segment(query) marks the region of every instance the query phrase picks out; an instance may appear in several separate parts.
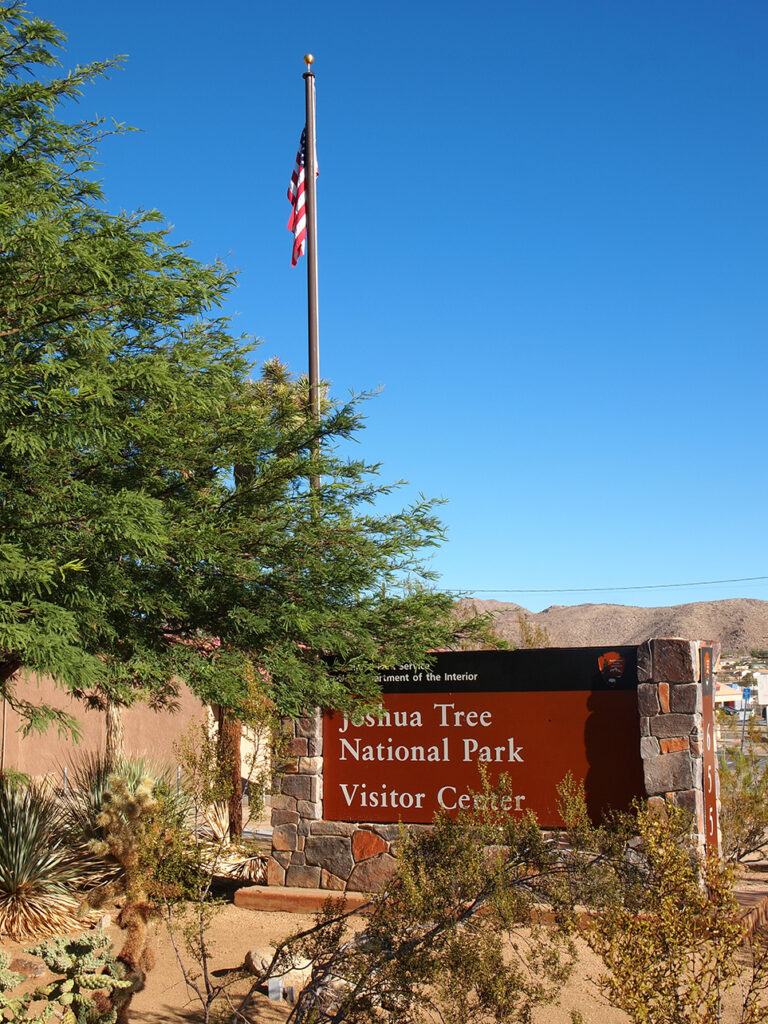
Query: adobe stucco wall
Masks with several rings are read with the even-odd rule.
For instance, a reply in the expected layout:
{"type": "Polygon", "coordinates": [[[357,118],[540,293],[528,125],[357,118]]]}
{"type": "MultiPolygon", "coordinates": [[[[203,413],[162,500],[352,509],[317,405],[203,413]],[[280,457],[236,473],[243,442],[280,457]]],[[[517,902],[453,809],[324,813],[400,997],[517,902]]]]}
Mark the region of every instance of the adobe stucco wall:
{"type": "MultiPolygon", "coordinates": [[[[80,701],[70,698],[49,678],[30,675],[18,683],[17,690],[20,696],[33,703],[46,704],[65,710],[77,719],[82,728],[82,739],[76,747],[65,737],[59,737],[54,726],[42,735],[22,736],[21,729],[24,723],[14,711],[7,707],[5,734],[5,765],[35,776],[59,770],[77,750],[98,751],[104,748],[104,713],[99,711],[87,710],[80,701]]],[[[172,765],[177,762],[172,747],[193,721],[203,721],[207,710],[183,683],[180,688],[178,710],[154,712],[142,703],[123,712],[126,753],[137,756],[147,756],[156,762],[172,765]]]]}

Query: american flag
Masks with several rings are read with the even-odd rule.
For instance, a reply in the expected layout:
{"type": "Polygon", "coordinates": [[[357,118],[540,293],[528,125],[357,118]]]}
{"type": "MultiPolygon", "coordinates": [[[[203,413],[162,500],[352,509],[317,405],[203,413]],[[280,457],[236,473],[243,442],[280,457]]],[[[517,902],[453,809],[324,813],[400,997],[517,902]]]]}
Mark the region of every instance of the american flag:
{"type": "MultiPolygon", "coordinates": [[[[287,227],[293,234],[294,240],[291,265],[296,267],[299,257],[305,252],[306,230],[305,185],[306,139],[306,126],[302,132],[294,167],[287,195],[292,208],[287,227]]],[[[315,158],[315,172],[318,173],[317,162],[315,158]]]]}

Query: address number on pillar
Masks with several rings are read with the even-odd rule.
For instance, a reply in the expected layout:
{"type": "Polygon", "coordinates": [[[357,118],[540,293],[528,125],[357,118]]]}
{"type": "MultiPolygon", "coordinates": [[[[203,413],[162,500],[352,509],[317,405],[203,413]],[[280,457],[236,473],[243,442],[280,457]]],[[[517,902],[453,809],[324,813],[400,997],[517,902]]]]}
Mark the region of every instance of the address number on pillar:
{"type": "Polygon", "coordinates": [[[703,754],[704,822],[706,848],[719,854],[719,838],[717,792],[717,768],[715,756],[713,651],[711,647],[701,647],[700,652],[700,672],[703,702],[702,715],[705,741],[703,754]]]}

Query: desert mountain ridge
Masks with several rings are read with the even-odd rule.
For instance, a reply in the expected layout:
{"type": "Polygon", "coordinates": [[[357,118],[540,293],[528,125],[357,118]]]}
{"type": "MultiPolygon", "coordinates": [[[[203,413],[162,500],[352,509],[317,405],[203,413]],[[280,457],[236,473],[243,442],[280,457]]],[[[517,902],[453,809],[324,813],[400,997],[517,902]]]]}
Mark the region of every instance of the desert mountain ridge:
{"type": "Polygon", "coordinates": [[[519,616],[524,616],[531,628],[546,628],[552,647],[632,645],[641,643],[650,637],[675,636],[721,643],[723,654],[744,654],[755,648],[768,648],[768,601],[743,598],[683,604],[665,607],[645,607],[611,604],[585,604],[573,606],[551,606],[538,613],[530,612],[521,605],[493,600],[471,600],[464,602],[482,611],[492,613],[497,633],[515,646],[520,640],[519,616]]]}

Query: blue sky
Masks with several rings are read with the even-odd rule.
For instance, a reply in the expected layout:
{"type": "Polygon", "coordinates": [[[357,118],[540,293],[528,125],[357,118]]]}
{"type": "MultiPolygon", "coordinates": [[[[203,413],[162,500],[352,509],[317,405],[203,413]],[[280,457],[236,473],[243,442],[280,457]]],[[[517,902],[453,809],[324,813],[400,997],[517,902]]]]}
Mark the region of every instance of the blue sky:
{"type": "Polygon", "coordinates": [[[761,2],[514,0],[508,3],[396,0],[386,3],[320,2],[300,8],[251,0],[140,0],[114,5],[98,0],[32,0],[30,8],[68,32],[67,64],[127,53],[126,68],[88,90],[79,108],[140,127],[142,132],[105,141],[101,168],[111,208],[159,207],[201,261],[221,256],[241,274],[229,306],[237,331],[261,337],[263,357],[277,355],[298,372],[306,368],[305,266],[291,270],[286,191],[303,119],[303,53],[314,52],[318,102],[320,321],[321,370],[337,395],[382,388],[367,407],[360,453],[381,464],[384,479],[406,478],[400,501],[424,494],[443,497],[448,540],[432,560],[442,586],[538,608],[590,601],[654,605],[740,596],[768,599],[768,581],[624,591],[613,588],[766,576],[766,371],[768,227],[768,63],[768,6],[761,2]]]}

